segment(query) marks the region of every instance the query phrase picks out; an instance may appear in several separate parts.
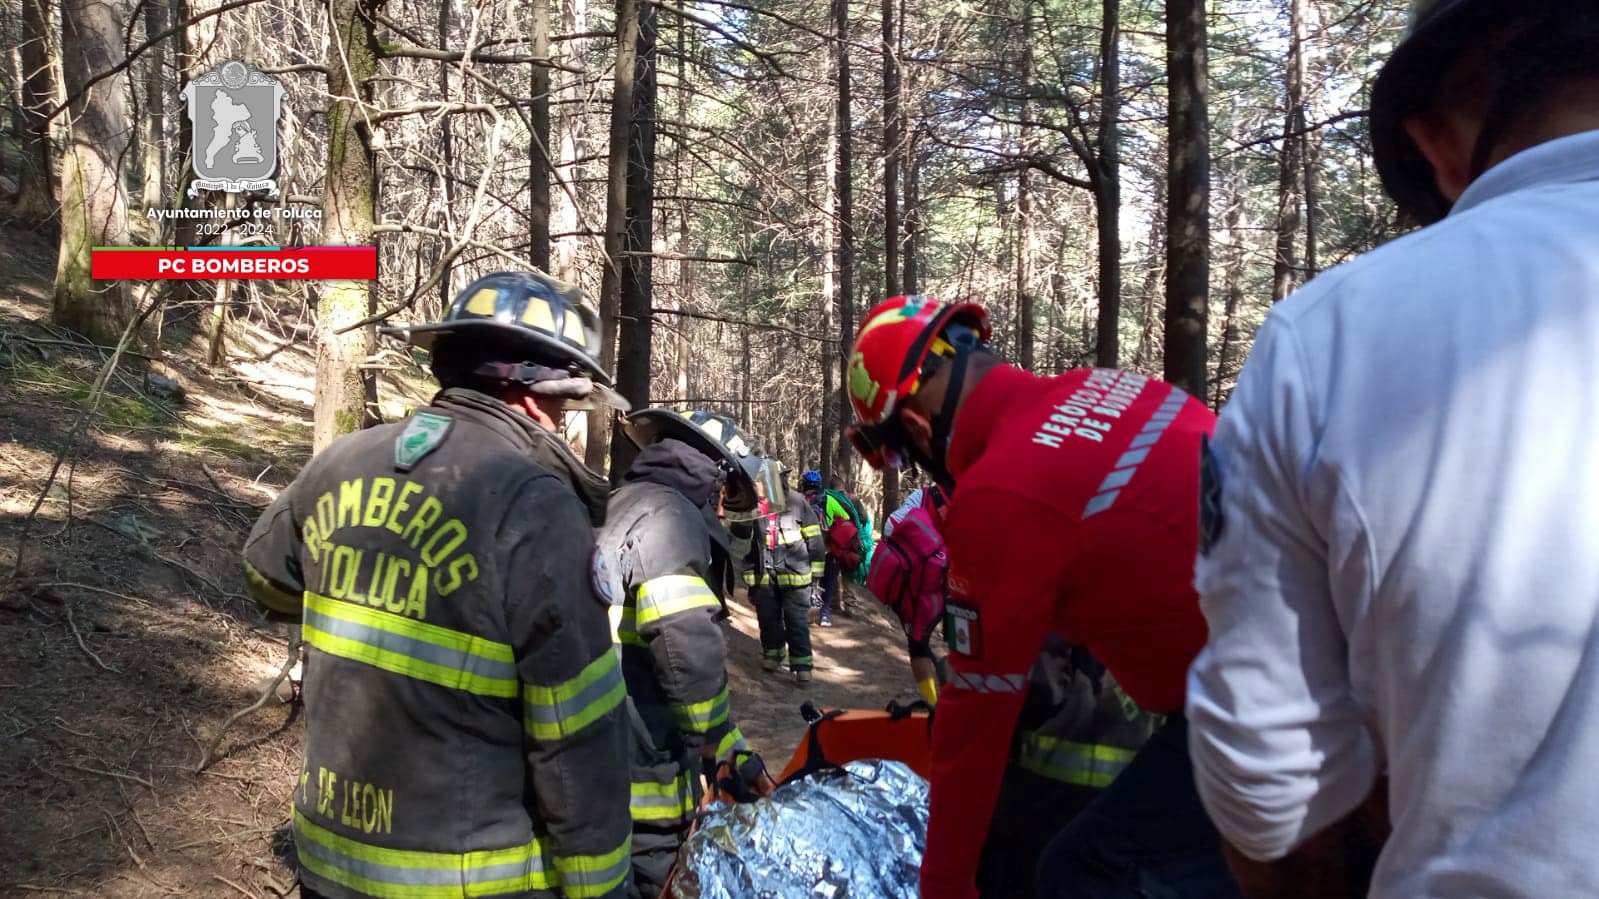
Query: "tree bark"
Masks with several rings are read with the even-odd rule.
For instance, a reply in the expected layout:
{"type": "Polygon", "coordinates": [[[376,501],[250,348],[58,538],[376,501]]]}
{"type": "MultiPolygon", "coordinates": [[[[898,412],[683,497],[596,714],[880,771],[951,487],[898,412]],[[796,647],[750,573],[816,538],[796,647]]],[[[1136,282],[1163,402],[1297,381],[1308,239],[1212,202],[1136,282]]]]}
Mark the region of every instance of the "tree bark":
{"type": "MultiPolygon", "coordinates": [[[[587,105],[582,78],[569,73],[560,73],[557,84],[558,112],[553,126],[557,132],[558,153],[557,164],[570,163],[578,158],[585,120],[583,112],[587,105]]],[[[579,238],[574,235],[557,239],[552,238],[552,273],[563,280],[573,282],[577,281],[576,258],[579,238]]],[[[578,210],[564,187],[551,195],[552,232],[567,235],[573,235],[578,229],[578,210]]],[[[587,31],[587,0],[561,0],[561,32],[569,36],[587,31]]],[[[569,40],[556,45],[562,63],[581,68],[585,61],[583,50],[586,40],[569,40]]]]}
{"type": "MultiPolygon", "coordinates": [[[[530,120],[532,128],[529,151],[530,257],[533,266],[538,270],[548,272],[550,268],[550,182],[551,164],[550,141],[550,111],[551,69],[543,65],[532,65],[530,83],[530,120]]],[[[533,57],[544,58],[550,57],[550,0],[531,0],[530,8],[533,57]]],[[[446,6],[449,0],[440,0],[446,6]]]]}
{"type": "Polygon", "coordinates": [[[1164,378],[1198,398],[1206,397],[1206,332],[1208,312],[1209,192],[1208,116],[1206,96],[1207,62],[1205,0],[1167,0],[1167,39],[1169,158],[1168,230],[1164,357],[1164,378]]]}
{"type": "Polygon", "coordinates": [[[1103,0],[1100,63],[1101,112],[1097,135],[1098,176],[1095,180],[1098,243],[1099,303],[1096,351],[1096,366],[1112,368],[1119,366],[1119,330],[1121,295],[1120,186],[1119,126],[1120,108],[1119,0],[1103,0]]]}
{"type": "Polygon", "coordinates": [[[1304,139],[1303,75],[1304,69],[1302,39],[1303,0],[1288,0],[1290,36],[1289,51],[1285,74],[1285,102],[1284,135],[1279,154],[1279,182],[1272,297],[1274,304],[1293,291],[1296,282],[1297,266],[1295,247],[1301,220],[1301,208],[1298,187],[1301,174],[1304,139]]]}
{"type": "Polygon", "coordinates": [[[919,254],[922,213],[920,207],[920,161],[918,157],[918,146],[922,131],[919,124],[909,130],[906,136],[906,151],[904,165],[904,215],[905,241],[902,253],[904,274],[902,288],[908,294],[917,294],[920,290],[919,254]]]}
{"type": "MultiPolygon", "coordinates": [[[[655,5],[645,2],[638,9],[637,47],[627,152],[627,227],[620,276],[620,308],[617,389],[638,410],[649,404],[652,346],[652,263],[654,210],[655,138],[657,119],[657,58],[658,14],[655,5]]],[[[619,484],[637,452],[629,440],[613,440],[610,472],[613,483],[619,484]]]]}
{"type": "Polygon", "coordinates": [[[50,19],[49,0],[22,0],[23,40],[17,49],[22,71],[23,120],[26,124],[28,143],[26,159],[19,172],[19,189],[14,211],[18,219],[26,223],[40,224],[49,221],[56,211],[56,180],[50,124],[45,117],[56,101],[55,73],[51,61],[51,50],[54,43],[50,19]]]}
{"type": "Polygon", "coordinates": [[[849,482],[854,466],[846,464],[853,449],[843,435],[843,429],[854,421],[848,390],[849,357],[854,338],[854,291],[855,237],[853,214],[851,78],[849,48],[849,0],[832,0],[835,36],[837,93],[834,111],[837,140],[837,163],[835,173],[835,195],[838,236],[834,259],[835,287],[834,304],[838,311],[839,339],[837,358],[838,374],[838,419],[841,424],[835,462],[849,482]]]}
{"type": "MultiPolygon", "coordinates": [[[[821,291],[822,335],[835,334],[837,276],[835,265],[838,254],[837,183],[839,168],[839,142],[838,119],[836,115],[829,119],[825,156],[821,224],[821,291]]],[[[821,462],[821,471],[825,480],[841,469],[835,464],[837,455],[834,449],[838,441],[835,426],[841,432],[850,420],[835,413],[842,412],[834,403],[834,370],[838,357],[847,352],[847,348],[841,351],[835,342],[827,340],[820,343],[820,363],[823,379],[821,462]]]]}
{"type": "MultiPolygon", "coordinates": [[[[164,86],[164,72],[166,65],[166,41],[161,41],[148,50],[144,68],[143,194],[141,205],[147,209],[163,205],[166,197],[166,184],[165,175],[167,160],[165,137],[166,97],[164,86]]],[[[146,0],[144,10],[145,31],[149,38],[164,33],[167,27],[166,0],[146,0]]]]}
{"type": "MultiPolygon", "coordinates": [[[[326,60],[329,93],[327,174],[324,179],[322,235],[327,244],[337,246],[372,245],[377,195],[376,142],[381,139],[367,117],[372,99],[371,79],[377,72],[378,43],[375,32],[375,15],[383,6],[382,0],[331,0],[331,37],[326,60]]],[[[376,282],[347,280],[327,282],[321,295],[317,325],[317,375],[314,402],[313,451],[319,451],[341,435],[377,422],[372,372],[363,368],[376,337],[371,326],[345,330],[374,311],[376,282]]]]}
{"type": "Polygon", "coordinates": [[[898,259],[900,228],[898,193],[898,167],[901,150],[900,124],[900,98],[898,57],[898,42],[895,31],[895,0],[882,0],[882,14],[883,167],[884,213],[884,256],[885,298],[900,294],[900,273],[898,259]]]}
{"type": "Polygon", "coordinates": [[[1155,334],[1157,297],[1163,296],[1165,271],[1167,184],[1164,178],[1154,178],[1153,182],[1155,193],[1151,214],[1145,279],[1140,297],[1141,306],[1139,343],[1134,356],[1134,367],[1142,372],[1154,369],[1156,343],[1155,334]]]}
{"type": "MultiPolygon", "coordinates": [[[[1016,335],[1017,358],[1021,369],[1034,369],[1034,300],[1030,287],[1030,268],[1032,253],[1032,197],[1030,167],[1024,163],[1017,171],[1016,219],[1016,251],[1014,261],[1014,293],[1017,312],[1016,335]]],[[[1033,150],[1027,124],[1032,118],[1031,94],[1033,75],[1034,15],[1032,0],[1022,0],[1023,39],[1019,48],[1021,102],[1017,135],[1017,154],[1024,160],[1031,157],[1033,150]]]]}
{"type": "MultiPolygon", "coordinates": [[[[620,297],[621,262],[626,233],[629,138],[638,50],[640,0],[617,0],[616,23],[617,44],[610,123],[610,142],[607,184],[607,212],[600,303],[602,323],[602,365],[608,372],[614,369],[620,297]]],[[[597,410],[588,414],[589,439],[585,459],[590,468],[600,471],[607,457],[609,423],[606,413],[597,410]]]]}
{"type": "MultiPolygon", "coordinates": [[[[439,176],[442,200],[440,229],[446,232],[454,232],[453,210],[457,193],[455,178],[455,149],[453,116],[442,116],[440,123],[441,161],[443,170],[439,176]]],[[[449,308],[453,298],[453,263],[443,259],[448,250],[448,241],[441,238],[438,242],[438,262],[445,266],[439,282],[439,306],[441,313],[449,308]]],[[[450,24],[452,4],[449,0],[441,0],[438,5],[437,31],[438,45],[441,50],[450,50],[450,24]]],[[[450,65],[438,65],[438,80],[440,97],[443,102],[450,102],[450,65]]]]}
{"type": "Polygon", "coordinates": [[[90,278],[91,248],[96,245],[124,245],[128,243],[127,199],[122,177],[130,149],[127,136],[132,128],[125,100],[125,73],[98,83],[96,91],[86,91],[88,80],[121,62],[124,23],[118,18],[118,7],[103,0],[64,0],[62,7],[62,55],[65,86],[72,99],[61,177],[61,228],[52,313],[55,322],[101,344],[114,344],[136,314],[131,295],[122,281],[96,282],[90,278]]]}
{"type": "Polygon", "coordinates": [[[1240,341],[1237,316],[1243,297],[1243,277],[1246,259],[1246,251],[1241,228],[1246,197],[1247,181],[1240,172],[1233,177],[1223,221],[1228,243],[1224,281],[1224,317],[1214,382],[1213,408],[1219,411],[1225,398],[1223,386],[1232,375],[1233,351],[1240,341]]]}

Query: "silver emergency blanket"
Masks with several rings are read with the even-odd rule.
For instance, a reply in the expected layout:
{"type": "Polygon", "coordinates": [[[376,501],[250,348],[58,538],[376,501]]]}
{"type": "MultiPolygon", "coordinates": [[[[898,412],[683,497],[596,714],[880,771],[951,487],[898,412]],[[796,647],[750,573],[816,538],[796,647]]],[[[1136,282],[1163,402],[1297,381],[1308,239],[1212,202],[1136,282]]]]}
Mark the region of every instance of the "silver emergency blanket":
{"type": "Polygon", "coordinates": [[[844,773],[818,774],[779,787],[770,797],[746,804],[715,804],[680,853],[680,875],[671,891],[674,899],[832,899],[915,899],[928,821],[928,783],[901,762],[867,760],[848,763],[844,773]]]}

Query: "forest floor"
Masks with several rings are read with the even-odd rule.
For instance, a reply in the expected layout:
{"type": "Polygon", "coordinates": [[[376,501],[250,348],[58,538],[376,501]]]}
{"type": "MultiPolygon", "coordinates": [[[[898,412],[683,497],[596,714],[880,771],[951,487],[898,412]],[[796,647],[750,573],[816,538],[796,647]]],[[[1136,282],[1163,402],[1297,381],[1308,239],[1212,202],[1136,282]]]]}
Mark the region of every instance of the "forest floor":
{"type": "MultiPolygon", "coordinates": [[[[287,826],[302,737],[298,703],[274,702],[227,729],[210,767],[196,768],[226,719],[254,701],[287,657],[288,626],[266,622],[244,594],[237,554],[256,515],[304,464],[310,442],[311,322],[304,310],[269,309],[255,302],[232,323],[227,363],[207,368],[201,322],[210,304],[198,300],[169,312],[159,369],[183,385],[181,401],[149,387],[141,358],[125,358],[90,409],[105,355],[47,324],[54,244],[35,234],[7,230],[0,237],[11,258],[0,265],[0,633],[0,896],[275,897],[297,895],[287,826]]],[[[804,732],[798,705],[881,709],[891,698],[915,698],[899,630],[882,607],[861,591],[834,629],[814,629],[817,679],[805,688],[762,670],[754,611],[738,600],[727,629],[734,713],[749,742],[779,771],[804,732]]],[[[426,398],[426,385],[393,380],[384,391],[409,407],[426,398]]]]}

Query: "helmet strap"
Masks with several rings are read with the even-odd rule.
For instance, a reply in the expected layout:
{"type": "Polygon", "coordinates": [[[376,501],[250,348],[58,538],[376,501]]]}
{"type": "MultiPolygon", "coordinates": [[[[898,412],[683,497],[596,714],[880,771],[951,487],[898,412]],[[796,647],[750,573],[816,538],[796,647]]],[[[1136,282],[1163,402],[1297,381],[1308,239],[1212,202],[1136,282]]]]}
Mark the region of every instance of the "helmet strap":
{"type": "Polygon", "coordinates": [[[968,327],[951,328],[947,338],[954,351],[951,371],[941,409],[931,420],[932,429],[930,450],[932,458],[922,459],[919,450],[909,449],[917,463],[946,490],[954,490],[954,477],[947,467],[947,450],[964,387],[969,362],[974,351],[984,345],[976,332],[968,327]]]}

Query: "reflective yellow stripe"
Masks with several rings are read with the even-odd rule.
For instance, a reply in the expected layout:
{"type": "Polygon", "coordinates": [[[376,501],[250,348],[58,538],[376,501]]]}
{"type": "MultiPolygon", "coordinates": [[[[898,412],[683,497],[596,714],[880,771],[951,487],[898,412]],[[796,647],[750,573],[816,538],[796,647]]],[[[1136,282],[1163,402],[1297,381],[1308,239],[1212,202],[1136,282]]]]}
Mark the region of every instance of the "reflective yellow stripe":
{"type": "Polygon", "coordinates": [[[323,652],[423,681],[482,695],[508,698],[517,695],[518,678],[511,646],[382,611],[306,592],[302,630],[305,643],[323,652]]]}
{"type": "Polygon", "coordinates": [[[722,759],[735,750],[747,750],[748,746],[738,728],[734,727],[719,742],[716,752],[717,759],[722,759]]]}
{"type": "Polygon", "coordinates": [[[630,852],[631,832],[620,846],[605,854],[588,856],[554,856],[554,862],[560,877],[562,895],[570,899],[586,899],[605,895],[615,889],[630,874],[630,852]]]}
{"type": "Polygon", "coordinates": [[[725,685],[720,693],[711,699],[696,703],[673,706],[673,713],[679,725],[683,730],[695,733],[706,733],[712,728],[726,721],[729,713],[729,694],[725,685]]]}
{"type": "Polygon", "coordinates": [[[613,625],[613,643],[641,646],[647,646],[647,642],[637,633],[636,611],[633,603],[630,601],[622,605],[612,606],[610,612],[613,625]]]}
{"type": "Polygon", "coordinates": [[[329,831],[310,821],[296,808],[294,822],[297,856],[310,872],[326,880],[379,899],[430,899],[555,889],[560,880],[544,859],[544,848],[537,838],[522,846],[470,853],[449,853],[400,850],[364,844],[329,831]]]}
{"type": "Polygon", "coordinates": [[[813,577],[825,574],[825,561],[821,562],[813,561],[811,564],[811,573],[813,577]]]}
{"type": "Polygon", "coordinates": [[[641,627],[675,614],[697,608],[719,609],[720,605],[712,592],[700,577],[689,575],[672,575],[650,579],[640,586],[637,595],[637,626],[641,627]]]}
{"type": "Polygon", "coordinates": [[[747,586],[769,586],[775,583],[780,586],[809,586],[813,580],[813,576],[811,572],[797,573],[780,572],[775,574],[764,573],[757,578],[753,573],[747,573],[743,576],[747,586]]]}
{"type": "Polygon", "coordinates": [[[619,705],[626,695],[617,652],[607,649],[572,679],[553,687],[526,685],[523,689],[525,730],[538,740],[554,740],[569,736],[598,720],[619,705]]]}
{"type": "Polygon", "coordinates": [[[633,820],[655,822],[682,818],[692,813],[694,806],[691,783],[688,772],[683,771],[671,783],[635,782],[631,785],[631,815],[633,820]]]}
{"type": "Polygon", "coordinates": [[[1023,769],[1059,782],[1096,787],[1107,787],[1135,756],[1135,751],[1104,745],[1078,742],[1032,733],[1023,733],[1016,763],[1023,769]]]}
{"type": "Polygon", "coordinates": [[[817,537],[821,535],[823,529],[818,525],[806,525],[800,529],[801,537],[806,538],[817,537]]]}
{"type": "Polygon", "coordinates": [[[246,560],[244,566],[249,594],[258,604],[270,611],[288,615],[301,615],[303,603],[302,596],[281,590],[246,560]]]}

